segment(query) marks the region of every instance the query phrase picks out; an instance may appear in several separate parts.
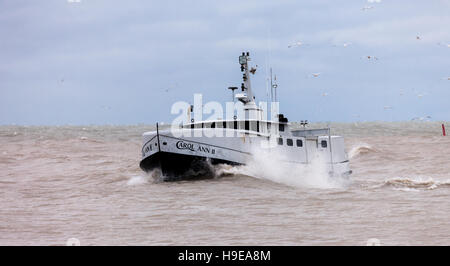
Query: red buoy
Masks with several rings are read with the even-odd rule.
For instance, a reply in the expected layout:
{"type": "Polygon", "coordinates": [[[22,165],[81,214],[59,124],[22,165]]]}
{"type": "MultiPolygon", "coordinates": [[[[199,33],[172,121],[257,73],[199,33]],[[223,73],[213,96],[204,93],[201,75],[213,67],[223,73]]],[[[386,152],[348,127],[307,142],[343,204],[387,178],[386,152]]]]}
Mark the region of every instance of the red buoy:
{"type": "Polygon", "coordinates": [[[443,123],[442,125],[442,130],[443,136],[446,136],[445,127],[443,123]]]}

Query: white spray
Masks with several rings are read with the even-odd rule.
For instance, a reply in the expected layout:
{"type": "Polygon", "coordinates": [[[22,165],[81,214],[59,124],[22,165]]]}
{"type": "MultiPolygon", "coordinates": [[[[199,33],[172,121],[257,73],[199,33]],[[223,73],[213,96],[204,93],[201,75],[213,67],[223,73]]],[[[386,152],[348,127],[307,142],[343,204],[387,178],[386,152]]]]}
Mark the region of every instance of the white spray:
{"type": "Polygon", "coordinates": [[[240,174],[268,180],[275,182],[297,187],[322,188],[342,188],[346,183],[344,179],[329,176],[329,165],[327,164],[322,156],[315,156],[309,164],[301,164],[289,162],[286,155],[278,153],[273,150],[263,149],[255,149],[253,152],[253,159],[243,166],[235,167],[232,171],[228,170],[228,172],[233,172],[236,174],[240,174]]]}

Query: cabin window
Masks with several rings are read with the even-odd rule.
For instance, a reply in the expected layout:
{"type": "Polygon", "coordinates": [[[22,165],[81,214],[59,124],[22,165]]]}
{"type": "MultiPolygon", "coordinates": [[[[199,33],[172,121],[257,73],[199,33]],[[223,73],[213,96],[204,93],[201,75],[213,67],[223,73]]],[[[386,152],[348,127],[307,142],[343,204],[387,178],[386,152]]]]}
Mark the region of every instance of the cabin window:
{"type": "Polygon", "coordinates": [[[283,139],[282,138],[278,138],[278,145],[283,145],[283,139]]]}
{"type": "Polygon", "coordinates": [[[322,140],[321,143],[321,147],[323,148],[327,148],[327,141],[326,140],[322,140]]]}
{"type": "Polygon", "coordinates": [[[287,142],[287,146],[293,146],[293,140],[291,139],[287,139],[286,144],[287,142]]]}
{"type": "Polygon", "coordinates": [[[257,121],[256,124],[256,131],[259,132],[259,121],[257,121]]]}
{"type": "Polygon", "coordinates": [[[236,121],[234,121],[234,129],[237,130],[238,128],[238,122],[236,121]]]}
{"type": "Polygon", "coordinates": [[[223,128],[227,128],[227,127],[226,123],[228,123],[224,121],[223,124],[223,128]]]}
{"type": "Polygon", "coordinates": [[[212,123],[211,124],[211,128],[215,128],[215,122],[214,122],[212,123]]]}
{"type": "Polygon", "coordinates": [[[250,130],[250,123],[247,119],[245,122],[245,130],[248,130],[246,131],[250,130]]]}
{"type": "Polygon", "coordinates": [[[301,139],[297,139],[296,142],[297,147],[302,147],[303,145],[303,141],[301,139]]]}
{"type": "Polygon", "coordinates": [[[194,129],[194,124],[191,124],[191,129],[194,129]]]}
{"type": "Polygon", "coordinates": [[[257,121],[251,121],[250,124],[250,130],[253,131],[257,131],[257,121]]]}
{"type": "Polygon", "coordinates": [[[284,130],[284,124],[279,124],[279,131],[283,132],[284,130]]]}

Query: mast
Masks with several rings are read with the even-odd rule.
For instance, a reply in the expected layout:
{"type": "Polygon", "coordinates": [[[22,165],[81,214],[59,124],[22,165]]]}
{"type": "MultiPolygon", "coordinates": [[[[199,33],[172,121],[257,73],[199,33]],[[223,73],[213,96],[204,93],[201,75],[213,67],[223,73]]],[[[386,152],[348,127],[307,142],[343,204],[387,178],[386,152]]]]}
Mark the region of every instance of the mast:
{"type": "Polygon", "coordinates": [[[239,56],[239,62],[241,65],[241,72],[245,72],[243,74],[243,83],[241,84],[241,88],[242,92],[246,95],[239,94],[235,96],[241,101],[245,103],[251,102],[254,102],[254,96],[251,88],[250,73],[254,74],[257,70],[254,68],[249,69],[248,62],[249,61],[251,60],[249,56],[249,52],[243,52],[241,56],[239,56]]]}
{"type": "Polygon", "coordinates": [[[242,102],[243,104],[245,119],[258,119],[258,120],[262,119],[262,109],[257,106],[255,101],[255,97],[252,90],[250,79],[250,74],[255,74],[257,65],[249,69],[248,61],[250,61],[249,52],[243,52],[241,56],[239,56],[239,62],[241,66],[241,72],[243,72],[243,83],[241,83],[241,93],[235,94],[235,98],[242,102]]]}

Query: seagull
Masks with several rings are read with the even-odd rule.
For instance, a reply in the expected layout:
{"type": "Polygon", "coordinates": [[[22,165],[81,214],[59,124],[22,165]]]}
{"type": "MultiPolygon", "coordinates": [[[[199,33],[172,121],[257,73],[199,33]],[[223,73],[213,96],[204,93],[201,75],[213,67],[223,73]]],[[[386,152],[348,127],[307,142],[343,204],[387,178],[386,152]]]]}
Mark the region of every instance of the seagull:
{"type": "Polygon", "coordinates": [[[313,78],[314,77],[318,77],[321,73],[312,73],[313,78]]]}
{"type": "Polygon", "coordinates": [[[426,91],[425,93],[418,93],[417,96],[419,98],[421,98],[427,95],[426,91]]]}
{"type": "Polygon", "coordinates": [[[368,55],[369,56],[365,56],[366,58],[370,60],[371,59],[378,60],[378,58],[377,57],[368,55]]]}
{"type": "Polygon", "coordinates": [[[421,40],[421,37],[420,36],[416,36],[417,41],[418,40],[421,40]]]}
{"type": "Polygon", "coordinates": [[[288,45],[288,48],[291,48],[296,46],[299,47],[303,45],[307,45],[301,42],[302,41],[298,41],[292,44],[288,45]]]}
{"type": "Polygon", "coordinates": [[[335,47],[341,46],[345,47],[344,48],[352,44],[353,43],[348,42],[350,43],[344,43],[339,45],[335,44],[331,45],[335,47]]]}
{"type": "Polygon", "coordinates": [[[431,116],[428,115],[424,117],[415,117],[410,120],[415,121],[417,120],[422,121],[426,119],[429,119],[427,120],[431,119],[431,116]]]}
{"type": "Polygon", "coordinates": [[[365,11],[371,9],[375,8],[372,6],[364,6],[361,10],[365,11]]]}
{"type": "Polygon", "coordinates": [[[257,69],[258,65],[257,64],[255,68],[253,67],[251,68],[249,72],[253,74],[255,74],[255,73],[257,69]]]}
{"type": "Polygon", "coordinates": [[[323,92],[321,96],[325,97],[329,95],[329,93],[325,92],[324,93],[323,92]]]}

